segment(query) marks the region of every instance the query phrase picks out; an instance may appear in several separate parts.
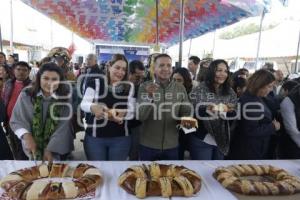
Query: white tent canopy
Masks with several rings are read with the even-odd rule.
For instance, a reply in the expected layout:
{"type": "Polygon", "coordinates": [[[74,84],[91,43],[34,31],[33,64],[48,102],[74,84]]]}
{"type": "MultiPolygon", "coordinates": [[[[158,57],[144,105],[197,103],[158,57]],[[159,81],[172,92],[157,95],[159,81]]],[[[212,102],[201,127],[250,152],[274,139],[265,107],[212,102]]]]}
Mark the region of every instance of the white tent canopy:
{"type": "MultiPolygon", "coordinates": [[[[279,25],[271,29],[262,32],[261,44],[260,53],[260,57],[266,58],[277,57],[281,57],[296,56],[297,50],[297,44],[299,36],[300,25],[299,21],[282,21],[279,25]]],[[[216,38],[214,52],[214,58],[224,58],[224,59],[240,57],[247,58],[255,58],[257,49],[258,32],[228,40],[220,39],[216,38]]],[[[196,55],[202,57],[204,53],[210,53],[213,48],[213,33],[210,33],[192,40],[192,45],[190,51],[190,55],[196,55]]],[[[184,42],[183,49],[183,56],[186,62],[188,55],[190,45],[190,41],[188,40],[184,42]]],[[[168,52],[176,61],[177,59],[178,45],[169,48],[168,52]]]]}

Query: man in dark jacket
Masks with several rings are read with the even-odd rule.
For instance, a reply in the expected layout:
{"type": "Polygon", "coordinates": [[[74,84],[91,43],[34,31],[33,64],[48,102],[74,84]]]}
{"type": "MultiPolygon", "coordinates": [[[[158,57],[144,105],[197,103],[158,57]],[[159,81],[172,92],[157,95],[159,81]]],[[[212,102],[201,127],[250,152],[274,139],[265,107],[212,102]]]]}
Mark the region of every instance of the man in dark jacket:
{"type": "MultiPolygon", "coordinates": [[[[134,60],[130,62],[129,67],[129,81],[133,83],[135,88],[134,101],[135,105],[136,101],[140,84],[144,81],[145,72],[145,68],[142,62],[138,60],[134,60]]],[[[139,147],[139,136],[141,131],[141,123],[139,120],[133,119],[128,121],[128,125],[130,129],[132,142],[131,147],[131,149],[129,155],[130,160],[138,160],[139,158],[138,145],[139,147]]]]}
{"type": "Polygon", "coordinates": [[[285,131],[281,136],[281,159],[299,159],[300,157],[300,85],[297,85],[288,95],[282,102],[281,105],[281,112],[283,120],[285,131]]]}
{"type": "Polygon", "coordinates": [[[29,74],[31,69],[28,63],[23,61],[19,61],[21,62],[18,62],[13,66],[14,78],[7,81],[4,86],[2,96],[6,109],[6,114],[7,118],[6,125],[7,132],[10,139],[10,143],[13,153],[15,159],[20,160],[26,160],[27,158],[22,149],[22,146],[20,141],[13,132],[10,128],[8,124],[9,121],[13,111],[13,109],[20,94],[23,88],[27,86],[32,82],[29,78],[29,74]]]}
{"type": "Polygon", "coordinates": [[[86,88],[87,83],[92,80],[96,78],[96,76],[102,74],[102,75],[105,74],[103,70],[101,69],[97,63],[97,58],[96,54],[88,54],[86,58],[86,73],[84,78],[83,79],[81,87],[82,94],[84,94],[84,92],[86,88]]]}
{"type": "Polygon", "coordinates": [[[5,107],[2,99],[0,99],[0,121],[1,125],[0,130],[0,160],[12,160],[13,158],[13,156],[9,145],[7,139],[5,135],[5,129],[3,125],[6,120],[5,119],[5,107]]]}

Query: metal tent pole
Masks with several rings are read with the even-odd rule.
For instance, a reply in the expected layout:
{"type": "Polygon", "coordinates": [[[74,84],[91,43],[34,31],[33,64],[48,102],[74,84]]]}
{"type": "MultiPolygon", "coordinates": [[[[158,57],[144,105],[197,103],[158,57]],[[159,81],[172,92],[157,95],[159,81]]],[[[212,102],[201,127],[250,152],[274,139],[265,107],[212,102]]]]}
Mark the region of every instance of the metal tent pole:
{"type": "Polygon", "coordinates": [[[262,27],[263,21],[265,14],[266,10],[264,8],[261,16],[260,25],[259,37],[258,39],[257,52],[255,64],[255,68],[257,71],[258,67],[258,63],[259,55],[261,40],[262,27]]]}
{"type": "Polygon", "coordinates": [[[191,37],[190,41],[188,55],[188,59],[190,57],[190,53],[192,44],[192,39],[191,37]]]}
{"type": "Polygon", "coordinates": [[[54,48],[53,47],[53,21],[54,20],[50,19],[50,46],[51,48],[50,49],[54,48]]]}
{"type": "Polygon", "coordinates": [[[297,50],[296,58],[295,65],[295,73],[299,72],[298,71],[298,59],[299,55],[300,43],[300,30],[299,32],[299,36],[297,50]]]}
{"type": "Polygon", "coordinates": [[[214,58],[215,47],[216,39],[216,30],[214,31],[213,42],[212,54],[212,58],[214,58]]]}
{"type": "Polygon", "coordinates": [[[159,40],[159,21],[158,8],[158,4],[159,4],[158,0],[156,0],[156,45],[158,48],[159,40]]]}
{"type": "Polygon", "coordinates": [[[1,25],[0,23],[0,51],[3,52],[3,47],[2,38],[1,25]]]}
{"type": "Polygon", "coordinates": [[[184,0],[181,0],[180,3],[180,22],[179,39],[179,67],[182,67],[182,54],[183,44],[184,28],[184,0]]]}
{"type": "Polygon", "coordinates": [[[12,0],[10,0],[10,21],[11,27],[10,42],[10,54],[13,54],[14,53],[13,42],[13,7],[12,3],[13,4],[12,0]]]}

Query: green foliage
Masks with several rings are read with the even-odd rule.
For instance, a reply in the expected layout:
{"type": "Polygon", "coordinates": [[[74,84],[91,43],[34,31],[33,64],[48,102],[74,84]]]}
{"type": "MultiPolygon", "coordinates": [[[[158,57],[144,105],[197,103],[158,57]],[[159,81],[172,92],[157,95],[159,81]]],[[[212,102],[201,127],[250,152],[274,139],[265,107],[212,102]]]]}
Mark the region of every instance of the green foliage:
{"type": "MultiPolygon", "coordinates": [[[[237,26],[231,30],[222,32],[219,37],[221,39],[231,39],[253,33],[259,32],[259,24],[253,23],[252,23],[245,25],[241,25],[237,26]]],[[[264,31],[267,30],[271,29],[277,26],[278,24],[273,23],[275,24],[270,24],[266,26],[263,26],[262,30],[264,31]]]]}

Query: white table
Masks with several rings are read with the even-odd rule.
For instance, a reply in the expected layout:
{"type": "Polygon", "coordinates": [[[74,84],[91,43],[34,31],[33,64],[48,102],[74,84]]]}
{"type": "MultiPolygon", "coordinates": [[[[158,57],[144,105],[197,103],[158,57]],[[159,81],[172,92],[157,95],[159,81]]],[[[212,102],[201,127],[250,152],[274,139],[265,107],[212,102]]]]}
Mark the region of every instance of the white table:
{"type": "MultiPolygon", "coordinates": [[[[172,200],[186,199],[193,200],[197,200],[201,199],[206,200],[236,200],[237,198],[230,192],[221,186],[212,176],[212,174],[217,166],[226,166],[232,164],[270,164],[285,169],[293,175],[300,176],[300,160],[265,160],[263,161],[158,161],[158,163],[182,165],[197,172],[202,177],[202,186],[200,192],[198,192],[196,196],[190,198],[178,197],[171,197],[172,200]]],[[[129,194],[124,190],[118,186],[118,178],[121,173],[131,165],[148,164],[151,162],[131,161],[109,161],[105,162],[101,161],[83,161],[84,163],[88,163],[99,168],[104,177],[104,184],[96,190],[96,200],[125,200],[138,199],[134,196],[129,194]]],[[[12,171],[23,168],[33,166],[35,162],[27,161],[0,161],[0,178],[2,178],[12,171]]],[[[153,197],[146,197],[147,200],[164,200],[167,198],[153,197]]],[[[81,161],[70,161],[69,165],[74,167],[81,161]]]]}

